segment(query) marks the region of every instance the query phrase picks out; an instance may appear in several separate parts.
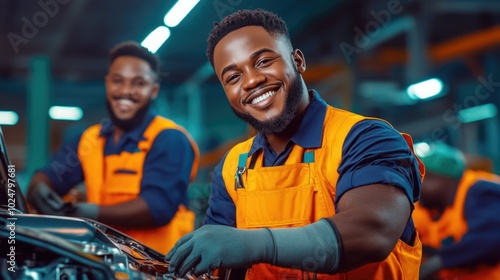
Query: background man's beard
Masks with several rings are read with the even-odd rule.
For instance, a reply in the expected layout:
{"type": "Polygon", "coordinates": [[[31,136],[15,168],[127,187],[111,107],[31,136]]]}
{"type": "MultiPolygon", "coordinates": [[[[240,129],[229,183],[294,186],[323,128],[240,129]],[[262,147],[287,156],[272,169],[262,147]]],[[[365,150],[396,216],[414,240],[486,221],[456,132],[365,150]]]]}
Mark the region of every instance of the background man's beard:
{"type": "Polygon", "coordinates": [[[143,106],[138,109],[138,110],[130,119],[124,120],[119,119],[112,110],[110,102],[106,99],[106,106],[110,119],[113,124],[114,125],[124,131],[129,131],[140,125],[141,123],[144,119],[149,109],[151,101],[149,101],[143,106]]]}
{"type": "Polygon", "coordinates": [[[285,103],[283,111],[279,115],[274,117],[269,120],[265,121],[260,121],[253,117],[249,114],[240,112],[235,109],[231,106],[233,111],[237,117],[248,123],[258,131],[265,134],[278,135],[283,132],[297,115],[297,110],[299,106],[301,97],[303,93],[304,87],[300,78],[300,73],[296,70],[296,74],[291,84],[285,103]]]}

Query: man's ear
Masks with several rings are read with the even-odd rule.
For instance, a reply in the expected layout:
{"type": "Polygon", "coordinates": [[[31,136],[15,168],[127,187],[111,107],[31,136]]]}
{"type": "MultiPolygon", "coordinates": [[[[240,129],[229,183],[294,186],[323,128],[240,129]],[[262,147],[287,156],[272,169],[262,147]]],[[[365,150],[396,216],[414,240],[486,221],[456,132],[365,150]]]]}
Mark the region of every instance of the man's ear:
{"type": "Polygon", "coordinates": [[[110,78],[108,73],[106,76],[105,74],[104,80],[105,84],[107,84],[110,78]]]}
{"type": "Polygon", "coordinates": [[[300,49],[295,49],[292,53],[295,64],[299,73],[301,73],[305,72],[306,68],[306,63],[304,55],[300,49]]]}
{"type": "Polygon", "coordinates": [[[153,100],[157,98],[160,86],[158,82],[155,82],[153,87],[153,91],[151,96],[151,100],[152,98],[153,100]]]}

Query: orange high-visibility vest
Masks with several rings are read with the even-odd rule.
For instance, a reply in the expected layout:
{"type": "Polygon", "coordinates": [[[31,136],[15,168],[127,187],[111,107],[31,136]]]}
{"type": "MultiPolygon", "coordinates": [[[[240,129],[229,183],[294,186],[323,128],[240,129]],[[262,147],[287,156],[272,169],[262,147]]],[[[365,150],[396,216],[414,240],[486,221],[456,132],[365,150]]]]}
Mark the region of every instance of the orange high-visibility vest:
{"type": "MultiPolygon", "coordinates": [[[[227,190],[236,207],[236,227],[242,229],[299,227],[307,225],[326,217],[335,216],[335,203],[336,186],[339,175],[337,171],[342,159],[342,147],[347,134],[355,124],[368,118],[328,106],[325,118],[322,145],[319,149],[305,150],[301,146],[295,145],[285,164],[280,166],[263,167],[263,153],[259,153],[256,160],[246,156],[253,142],[253,138],[237,145],[229,152],[223,165],[222,174],[227,190]],[[244,187],[236,188],[236,169],[245,170],[239,177],[244,187]],[[254,168],[249,168],[250,160],[255,162],[254,168]]],[[[384,261],[363,266],[350,272],[333,275],[318,274],[315,279],[418,279],[421,254],[421,244],[417,235],[413,247],[399,240],[391,253],[384,261]]],[[[247,279],[314,279],[313,274],[294,269],[282,268],[266,264],[256,264],[247,271],[247,279]]],[[[404,135],[409,147],[413,149],[412,140],[408,135],[404,135]]],[[[423,166],[419,160],[421,176],[424,172],[423,166]]]]}
{"type": "MultiPolygon", "coordinates": [[[[182,131],[188,138],[195,154],[190,179],[194,179],[198,168],[199,152],[196,143],[184,129],[170,120],[156,115],[143,134],[143,139],[138,144],[138,152],[131,153],[124,151],[117,155],[104,156],[105,138],[100,136],[101,124],[92,126],[83,133],[78,148],[78,155],[84,173],[88,202],[100,205],[113,205],[135,199],[139,196],[145,158],[157,135],[165,129],[176,129],[182,131]],[[119,169],[138,171],[134,174],[126,174],[113,172],[119,169]]],[[[181,204],[178,210],[170,222],[163,226],[144,229],[135,229],[115,227],[120,231],[130,236],[149,247],[165,255],[174,245],[177,240],[194,229],[194,213],[181,204]]]]}
{"type": "MultiPolygon", "coordinates": [[[[423,245],[438,249],[442,247],[442,241],[451,236],[455,242],[459,242],[468,229],[464,214],[465,201],[469,190],[478,180],[494,181],[500,184],[500,178],[494,174],[482,171],[466,170],[461,178],[452,204],[446,208],[438,220],[433,220],[431,212],[417,203],[413,215],[414,222],[421,239],[423,245]]],[[[500,279],[500,262],[495,266],[490,266],[482,265],[472,269],[467,268],[457,269],[443,269],[438,274],[440,279],[459,279],[457,280],[474,279],[500,279]]]]}

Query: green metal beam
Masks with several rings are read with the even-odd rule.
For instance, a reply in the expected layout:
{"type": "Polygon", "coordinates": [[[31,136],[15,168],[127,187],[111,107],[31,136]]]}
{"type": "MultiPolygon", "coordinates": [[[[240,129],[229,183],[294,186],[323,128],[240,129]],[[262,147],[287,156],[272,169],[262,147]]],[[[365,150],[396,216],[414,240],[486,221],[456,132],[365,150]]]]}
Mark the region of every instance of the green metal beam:
{"type": "Polygon", "coordinates": [[[26,173],[30,176],[36,169],[41,167],[48,161],[50,148],[49,141],[50,129],[49,125],[48,110],[50,106],[51,98],[51,83],[50,62],[47,56],[34,56],[30,62],[30,74],[28,82],[27,107],[27,144],[26,169],[26,173]]]}

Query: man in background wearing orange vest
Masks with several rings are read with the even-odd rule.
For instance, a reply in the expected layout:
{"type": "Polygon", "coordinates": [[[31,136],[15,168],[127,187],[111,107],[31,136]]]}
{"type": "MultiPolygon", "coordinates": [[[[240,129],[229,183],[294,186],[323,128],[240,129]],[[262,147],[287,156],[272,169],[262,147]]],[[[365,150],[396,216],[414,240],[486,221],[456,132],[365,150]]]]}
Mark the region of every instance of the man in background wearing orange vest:
{"type": "Polygon", "coordinates": [[[48,165],[36,172],[29,185],[27,198],[31,207],[41,214],[64,215],[91,218],[111,226],[134,238],[138,241],[162,253],[166,253],[181,236],[193,230],[194,224],[194,214],[186,208],[186,196],[188,185],[196,175],[199,156],[198,147],[185,130],[170,120],[154,114],[149,108],[151,101],[157,97],[159,89],[158,77],[159,65],[158,58],[135,42],[124,42],[114,47],[110,53],[110,63],[108,73],[105,78],[106,92],[106,103],[110,119],[89,128],[77,139],[58,151],[48,165]],[[77,203],[68,210],[59,196],[69,192],[71,188],[84,180],[86,189],[86,202],[77,203]]]}
{"type": "Polygon", "coordinates": [[[421,279],[434,279],[435,274],[439,279],[500,279],[500,177],[488,172],[466,169],[466,161],[462,152],[441,142],[436,142],[430,144],[424,143],[416,145],[415,150],[425,164],[426,168],[426,176],[422,186],[421,199],[416,206],[413,217],[424,247],[424,255],[421,270],[421,279]]]}
{"type": "Polygon", "coordinates": [[[413,145],[410,137],[399,133],[387,122],[358,115],[328,106],[316,91],[307,89],[302,77],[307,65],[303,53],[292,47],[286,25],[277,15],[263,10],[241,10],[227,17],[215,26],[208,39],[207,55],[236,115],[254,127],[258,135],[233,147],[215,169],[205,225],[182,238],[165,258],[170,261],[169,270],[182,275],[192,270],[196,275],[216,268],[246,269],[246,279],[418,279],[421,251],[421,245],[411,218],[413,204],[419,196],[423,167],[412,152],[413,145]]]}

